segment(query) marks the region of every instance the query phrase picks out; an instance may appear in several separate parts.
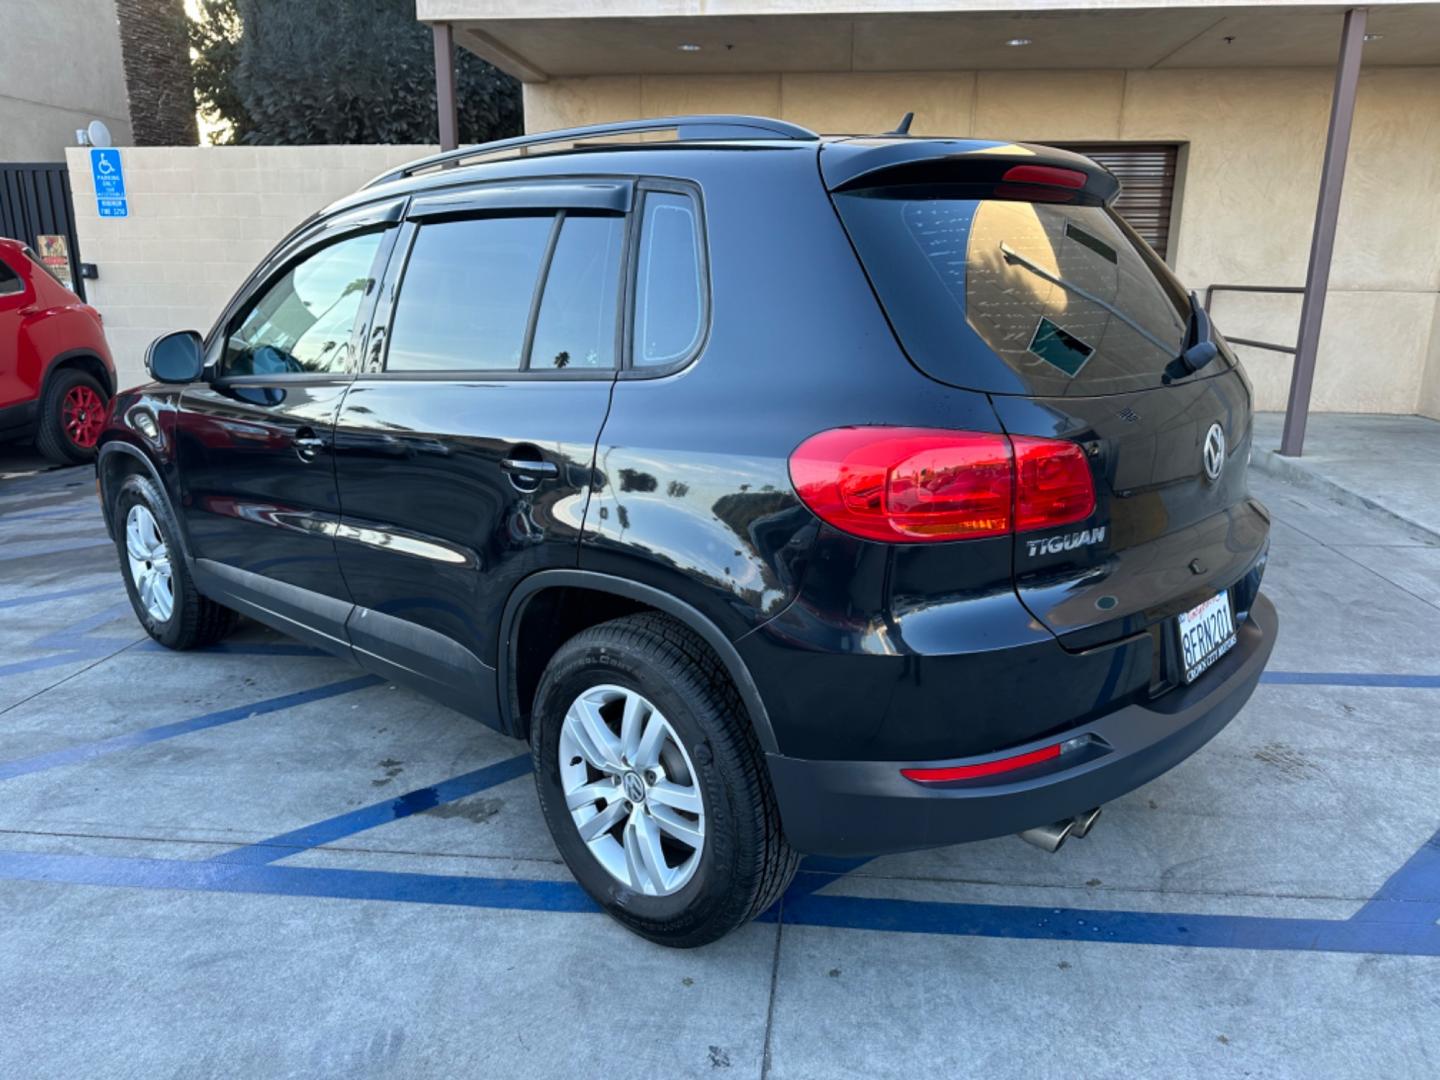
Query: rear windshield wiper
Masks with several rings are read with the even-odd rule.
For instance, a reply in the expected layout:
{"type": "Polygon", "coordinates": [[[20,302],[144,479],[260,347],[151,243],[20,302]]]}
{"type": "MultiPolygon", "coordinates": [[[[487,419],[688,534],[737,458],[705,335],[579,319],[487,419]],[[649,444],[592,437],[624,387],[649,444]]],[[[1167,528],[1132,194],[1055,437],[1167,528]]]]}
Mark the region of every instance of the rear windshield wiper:
{"type": "Polygon", "coordinates": [[[1085,289],[1054,274],[1017,252],[1002,241],[999,248],[1008,263],[1019,265],[1040,277],[1082,298],[1103,308],[1119,319],[1166,354],[1173,355],[1174,346],[1161,340],[1113,305],[1085,289]]]}
{"type": "MultiPolygon", "coordinates": [[[[1181,352],[1167,366],[1161,379],[1166,384],[1195,373],[1212,361],[1218,353],[1218,346],[1213,342],[1212,324],[1196,293],[1192,291],[1190,295],[1191,310],[1181,352]]],[[[1015,251],[1002,241],[999,248],[1008,263],[1022,266],[1038,276],[1107,310],[1164,352],[1172,355],[1173,346],[1161,340],[1107,301],[1047,270],[1015,251]]]]}
{"type": "Polygon", "coordinates": [[[1194,374],[1211,362],[1218,354],[1218,347],[1214,341],[1211,321],[1197,294],[1192,291],[1189,295],[1191,311],[1181,353],[1168,365],[1163,380],[1168,382],[1194,374]]]}

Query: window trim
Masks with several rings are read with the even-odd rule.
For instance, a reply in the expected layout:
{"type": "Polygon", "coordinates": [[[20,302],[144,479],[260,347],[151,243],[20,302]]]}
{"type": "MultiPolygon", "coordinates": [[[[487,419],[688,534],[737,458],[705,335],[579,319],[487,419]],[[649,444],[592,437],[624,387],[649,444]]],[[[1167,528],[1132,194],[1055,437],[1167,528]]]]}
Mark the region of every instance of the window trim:
{"type": "Polygon", "coordinates": [[[637,185],[637,198],[631,214],[631,227],[628,238],[628,261],[625,277],[627,285],[626,307],[621,320],[625,335],[619,378],[625,380],[663,378],[686,369],[705,351],[710,339],[713,308],[707,219],[699,186],[685,181],[646,178],[637,185]],[[697,222],[696,236],[701,308],[700,319],[701,325],[693,346],[685,355],[665,365],[636,366],[634,362],[635,328],[637,314],[640,243],[646,203],[651,192],[680,195],[689,199],[694,209],[697,222]]]}
{"type": "Polygon", "coordinates": [[[298,381],[327,382],[352,379],[359,369],[358,356],[364,342],[363,327],[368,324],[383,269],[387,265],[397,230],[390,223],[360,225],[342,230],[323,230],[314,236],[315,241],[296,248],[254,289],[247,292],[243,302],[229,309],[214,341],[206,343],[206,368],[210,373],[209,380],[215,387],[269,385],[280,380],[292,385],[298,381]],[[348,354],[345,366],[333,371],[286,372],[262,375],[225,375],[222,370],[226,345],[239,322],[252,311],[258,298],[263,298],[278,281],[307,259],[322,250],[371,233],[379,234],[379,241],[370,266],[370,281],[377,283],[361,299],[347,339],[348,354]]]}
{"type": "MultiPolygon", "coordinates": [[[[533,183],[533,199],[502,206],[476,206],[441,216],[407,215],[390,262],[395,271],[386,270],[375,309],[360,351],[363,358],[356,377],[368,380],[467,382],[521,381],[543,379],[562,381],[612,381],[623,372],[628,329],[623,315],[628,309],[631,251],[638,215],[633,211],[635,182],[629,178],[616,179],[616,189],[626,191],[631,211],[625,214],[586,204],[556,206],[547,200],[547,186],[558,191],[575,191],[577,178],[563,178],[555,184],[533,183]],[[455,220],[473,220],[510,216],[548,216],[553,220],[530,301],[520,369],[465,368],[461,369],[393,370],[388,367],[392,321],[420,228],[455,220]],[[531,369],[531,352],[545,291],[564,220],[576,210],[598,211],[597,215],[624,219],[617,298],[615,362],[603,368],[531,369]]],[[[525,182],[505,181],[505,188],[526,187],[525,182]]],[[[469,194],[470,189],[452,193],[458,198],[469,194]]]]}
{"type": "MultiPolygon", "coordinates": [[[[255,297],[267,289],[284,273],[315,249],[376,228],[384,231],[372,270],[384,272],[409,196],[382,200],[351,209],[327,219],[311,218],[295,228],[255,267],[236,291],[202,341],[204,361],[201,380],[220,386],[265,385],[274,380],[331,380],[352,378],[359,369],[354,352],[346,371],[325,373],[281,373],[265,376],[220,376],[219,365],[234,319],[249,311],[255,297]]],[[[374,304],[374,298],[366,298],[357,317],[367,324],[374,304]]]]}

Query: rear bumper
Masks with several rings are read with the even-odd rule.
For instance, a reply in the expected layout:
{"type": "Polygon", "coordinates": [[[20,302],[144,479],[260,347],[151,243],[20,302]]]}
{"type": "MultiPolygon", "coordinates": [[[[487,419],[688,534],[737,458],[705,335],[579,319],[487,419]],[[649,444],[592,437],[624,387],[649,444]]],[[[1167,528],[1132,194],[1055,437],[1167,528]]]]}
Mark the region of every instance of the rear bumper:
{"type": "Polygon", "coordinates": [[[875,855],[998,837],[1064,819],[1126,794],[1177,765],[1216,735],[1249,699],[1272,652],[1279,618],[1268,598],[1257,596],[1237,634],[1237,645],[1192,686],[1178,688],[1143,704],[1129,705],[1070,730],[992,755],[943,761],[813,761],[772,754],[767,758],[787,838],[804,853],[844,856],[875,855]],[[1079,750],[1020,771],[1005,773],[1001,782],[986,779],[965,781],[946,786],[922,785],[902,777],[900,769],[972,764],[1017,755],[1071,738],[1086,740],[1079,750]]]}

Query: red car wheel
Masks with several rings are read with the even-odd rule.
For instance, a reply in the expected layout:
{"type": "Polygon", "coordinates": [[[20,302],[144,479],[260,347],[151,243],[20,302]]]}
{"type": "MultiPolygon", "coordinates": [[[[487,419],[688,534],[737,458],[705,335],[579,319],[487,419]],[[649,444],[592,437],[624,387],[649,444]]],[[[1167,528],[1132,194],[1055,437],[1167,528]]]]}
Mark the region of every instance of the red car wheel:
{"type": "Polygon", "coordinates": [[[64,397],[62,407],[62,424],[66,434],[72,443],[84,450],[94,449],[103,425],[106,406],[100,395],[89,386],[81,384],[71,388],[64,397]]]}

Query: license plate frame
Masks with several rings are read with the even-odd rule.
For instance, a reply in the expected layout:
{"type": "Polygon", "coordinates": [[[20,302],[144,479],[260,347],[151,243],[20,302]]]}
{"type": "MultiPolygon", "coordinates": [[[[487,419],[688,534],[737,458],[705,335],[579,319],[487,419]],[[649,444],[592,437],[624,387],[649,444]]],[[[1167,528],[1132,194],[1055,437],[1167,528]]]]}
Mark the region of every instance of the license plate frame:
{"type": "Polygon", "coordinates": [[[1178,615],[1175,621],[1181,666],[1182,684],[1193,684],[1236,644],[1236,621],[1227,589],[1178,615]]]}

